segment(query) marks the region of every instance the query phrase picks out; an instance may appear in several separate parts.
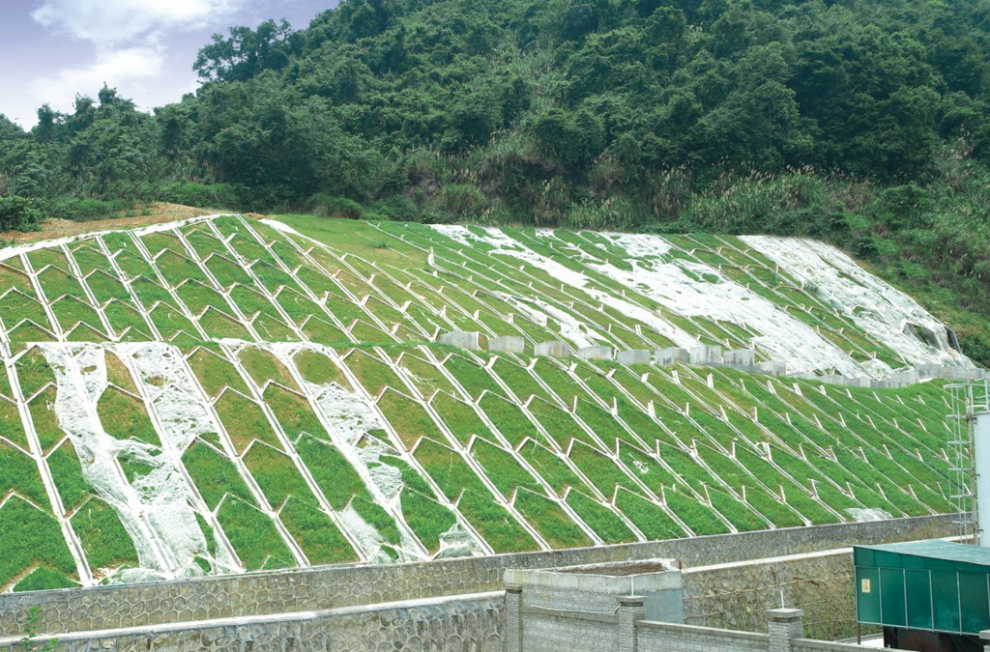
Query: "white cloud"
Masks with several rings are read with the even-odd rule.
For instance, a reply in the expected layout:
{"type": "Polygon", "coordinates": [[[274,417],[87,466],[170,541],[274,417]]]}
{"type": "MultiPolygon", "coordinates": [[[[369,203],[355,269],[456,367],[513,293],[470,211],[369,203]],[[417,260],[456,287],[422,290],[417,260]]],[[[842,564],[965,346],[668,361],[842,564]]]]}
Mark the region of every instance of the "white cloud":
{"type": "MultiPolygon", "coordinates": [[[[78,56],[70,65],[54,74],[35,79],[28,84],[28,95],[39,104],[48,103],[60,110],[71,109],[73,99],[78,93],[92,95],[105,84],[120,90],[125,97],[134,98],[142,105],[173,98],[155,84],[166,70],[169,54],[166,44],[173,42],[176,34],[221,23],[232,16],[248,0],[45,0],[30,14],[34,21],[49,31],[92,44],[94,50],[80,45],[78,56]]],[[[181,80],[183,88],[170,90],[185,90],[186,80],[181,80]]]]}
{"type": "Polygon", "coordinates": [[[41,102],[50,102],[53,98],[64,102],[67,98],[71,98],[82,89],[90,89],[87,93],[93,93],[105,83],[112,87],[139,81],[157,76],[162,70],[165,54],[165,47],[158,45],[99,51],[95,61],[87,66],[63,69],[55,76],[36,79],[29,86],[29,92],[41,102]]]}
{"type": "Polygon", "coordinates": [[[180,27],[200,26],[207,22],[230,13],[240,5],[240,0],[47,0],[31,14],[33,19],[44,27],[61,31],[81,39],[92,41],[98,45],[120,43],[157,30],[180,27]]]}

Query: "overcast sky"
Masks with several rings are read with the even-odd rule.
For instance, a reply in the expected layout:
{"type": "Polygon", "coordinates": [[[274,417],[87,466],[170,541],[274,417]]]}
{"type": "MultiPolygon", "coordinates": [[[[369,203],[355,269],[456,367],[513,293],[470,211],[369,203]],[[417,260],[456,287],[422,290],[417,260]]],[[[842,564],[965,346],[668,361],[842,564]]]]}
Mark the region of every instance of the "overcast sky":
{"type": "Polygon", "coordinates": [[[316,15],[336,5],[339,0],[0,0],[0,112],[27,129],[36,124],[36,110],[45,102],[58,111],[71,112],[76,94],[96,96],[104,82],[145,110],[181,99],[182,94],[196,90],[197,78],[191,67],[198,51],[217,32],[226,35],[230,25],[256,26],[264,20],[285,18],[297,29],[306,27],[316,15]]]}

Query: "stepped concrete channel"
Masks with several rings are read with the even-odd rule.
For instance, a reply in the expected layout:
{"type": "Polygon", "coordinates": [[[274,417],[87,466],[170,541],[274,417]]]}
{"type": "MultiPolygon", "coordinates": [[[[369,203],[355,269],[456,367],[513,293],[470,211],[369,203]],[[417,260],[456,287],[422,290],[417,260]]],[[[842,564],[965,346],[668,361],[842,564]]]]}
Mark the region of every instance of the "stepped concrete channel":
{"type": "MultiPolygon", "coordinates": [[[[681,569],[684,625],[638,624],[653,643],[642,649],[662,649],[664,630],[710,642],[719,640],[715,627],[760,631],[769,627],[772,640],[776,619],[766,613],[781,601],[805,609],[805,627],[826,635],[852,625],[851,556],[847,546],[947,536],[957,531],[953,515],[772,530],[636,544],[376,566],[327,567],[208,578],[0,595],[0,650],[19,647],[24,618],[30,609],[37,609],[39,630],[35,645],[55,637],[65,650],[285,650],[295,649],[414,650],[488,650],[519,649],[507,636],[504,571],[667,560],[681,569]]],[[[761,642],[763,646],[726,647],[726,649],[768,649],[759,635],[725,633],[726,640],[761,642]]],[[[809,641],[803,649],[832,649],[809,641]]]]}

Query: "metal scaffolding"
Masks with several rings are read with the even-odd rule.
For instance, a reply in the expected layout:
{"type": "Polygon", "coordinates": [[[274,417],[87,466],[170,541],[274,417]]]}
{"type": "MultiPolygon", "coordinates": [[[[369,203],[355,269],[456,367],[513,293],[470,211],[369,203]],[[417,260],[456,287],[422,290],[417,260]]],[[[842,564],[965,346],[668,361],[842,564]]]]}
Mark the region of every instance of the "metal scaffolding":
{"type": "Polygon", "coordinates": [[[951,483],[950,498],[957,516],[954,522],[957,526],[959,536],[977,540],[980,528],[977,517],[977,502],[975,490],[976,471],[973,452],[974,448],[974,423],[976,414],[990,412],[990,384],[985,380],[945,385],[947,393],[949,439],[947,443],[947,451],[951,483]]]}

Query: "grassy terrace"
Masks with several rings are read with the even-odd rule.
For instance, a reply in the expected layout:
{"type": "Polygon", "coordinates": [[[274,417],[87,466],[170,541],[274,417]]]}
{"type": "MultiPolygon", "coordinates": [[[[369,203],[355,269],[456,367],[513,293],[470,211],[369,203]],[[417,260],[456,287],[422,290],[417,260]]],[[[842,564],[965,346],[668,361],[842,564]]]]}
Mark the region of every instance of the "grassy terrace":
{"type": "MultiPolygon", "coordinates": [[[[853,509],[882,509],[895,516],[950,512],[947,407],[939,381],[893,390],[849,389],[722,368],[664,367],[459,350],[432,342],[437,331],[478,330],[487,338],[512,335],[533,343],[560,339],[576,327],[599,343],[622,349],[672,347],[675,341],[641,318],[647,312],[703,343],[746,348],[758,334],[751,325],[679,313],[600,270],[634,268],[611,236],[507,229],[509,247],[495,250],[489,240],[467,244],[423,225],[366,223],[286,216],[281,221],[324,244],[232,216],[142,235],[120,232],[85,237],[67,247],[41,248],[0,263],[0,320],[12,357],[0,381],[0,528],[23,535],[0,540],[0,590],[26,590],[76,585],[87,574],[99,583],[139,564],[136,544],[122,524],[120,501],[89,481],[90,452],[67,434],[59,417],[58,373],[36,342],[102,342],[107,384],[92,400],[98,431],[118,441],[122,452],[107,461],[122,492],[140,501],[162,477],[186,494],[205,543],[190,562],[213,573],[217,545],[226,545],[244,570],[431,556],[442,551],[447,533],[467,533],[478,550],[500,552],[574,547],[851,520],[853,509]],[[116,343],[156,342],[177,349],[179,369],[143,381],[116,343]],[[210,423],[193,427],[167,411],[172,394],[201,403],[210,423]],[[533,261],[536,254],[584,277],[580,284],[565,282],[533,261]],[[162,467],[173,448],[185,472],[162,467]],[[606,294],[626,301],[625,310],[602,302],[606,294]],[[79,542],[75,557],[64,530],[79,542]],[[55,482],[41,482],[46,467],[55,482]]],[[[900,367],[901,357],[740,239],[672,236],[663,263],[689,265],[698,283],[740,283],[786,310],[858,361],[876,358],[900,367]]],[[[471,228],[472,237],[488,238],[486,230],[471,228]]]]}

